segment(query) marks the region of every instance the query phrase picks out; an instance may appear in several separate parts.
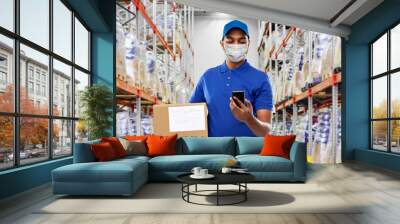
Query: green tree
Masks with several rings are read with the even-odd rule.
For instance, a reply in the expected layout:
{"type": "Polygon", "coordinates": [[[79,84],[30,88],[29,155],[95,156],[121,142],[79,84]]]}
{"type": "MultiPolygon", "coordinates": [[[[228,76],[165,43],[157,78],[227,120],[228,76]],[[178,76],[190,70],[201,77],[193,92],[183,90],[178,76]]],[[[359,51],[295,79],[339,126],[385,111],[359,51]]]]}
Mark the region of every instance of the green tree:
{"type": "Polygon", "coordinates": [[[112,125],[112,116],[113,98],[112,93],[109,88],[100,84],[96,84],[90,87],[86,87],[80,94],[80,106],[82,109],[82,114],[81,118],[86,122],[83,122],[87,125],[88,131],[88,135],[89,139],[95,139],[106,136],[110,136],[108,130],[112,125]]]}

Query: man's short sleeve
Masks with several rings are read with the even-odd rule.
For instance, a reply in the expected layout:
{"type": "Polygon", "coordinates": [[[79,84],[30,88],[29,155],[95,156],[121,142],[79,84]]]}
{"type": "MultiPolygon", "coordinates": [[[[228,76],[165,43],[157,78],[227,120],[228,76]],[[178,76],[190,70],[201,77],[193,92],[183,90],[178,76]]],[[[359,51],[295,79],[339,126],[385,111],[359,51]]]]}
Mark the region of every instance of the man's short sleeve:
{"type": "Polygon", "coordinates": [[[203,84],[203,75],[199,80],[189,100],[190,103],[195,103],[206,102],[204,95],[203,84]]]}
{"type": "Polygon", "coordinates": [[[271,85],[269,79],[267,75],[265,75],[265,77],[261,84],[259,88],[258,87],[255,93],[254,110],[256,111],[261,109],[265,109],[272,110],[273,106],[273,98],[271,85]]]}

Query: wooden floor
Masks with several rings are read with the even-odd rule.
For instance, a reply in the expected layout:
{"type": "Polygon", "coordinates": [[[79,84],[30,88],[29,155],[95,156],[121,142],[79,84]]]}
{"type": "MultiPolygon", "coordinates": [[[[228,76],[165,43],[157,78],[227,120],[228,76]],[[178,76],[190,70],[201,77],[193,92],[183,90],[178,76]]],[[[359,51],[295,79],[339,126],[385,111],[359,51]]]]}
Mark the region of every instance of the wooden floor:
{"type": "MultiPolygon", "coordinates": [[[[37,208],[51,202],[54,198],[51,193],[49,186],[43,186],[31,191],[0,202],[0,223],[5,223],[9,224],[14,223],[42,224],[59,223],[79,223],[90,224],[88,223],[123,224],[135,223],[142,224],[187,224],[209,224],[227,223],[232,224],[245,223],[243,224],[264,223],[272,224],[277,223],[302,223],[306,224],[321,223],[359,223],[400,224],[400,174],[391,172],[357,163],[347,163],[335,166],[314,166],[310,168],[308,180],[309,183],[316,183],[335,193],[350,203],[353,201],[363,202],[368,205],[362,209],[361,213],[353,214],[150,214],[38,214],[33,212],[37,208]]],[[[314,203],[322,203],[317,201],[314,203]]]]}

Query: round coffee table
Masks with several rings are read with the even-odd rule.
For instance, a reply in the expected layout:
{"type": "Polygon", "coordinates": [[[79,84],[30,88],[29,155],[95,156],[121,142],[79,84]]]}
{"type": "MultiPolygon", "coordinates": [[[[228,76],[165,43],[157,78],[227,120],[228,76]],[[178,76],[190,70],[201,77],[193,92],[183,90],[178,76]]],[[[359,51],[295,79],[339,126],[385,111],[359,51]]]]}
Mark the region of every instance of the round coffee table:
{"type": "Polygon", "coordinates": [[[231,173],[225,174],[219,173],[213,174],[215,177],[211,179],[194,179],[190,177],[191,173],[187,174],[178,175],[177,180],[182,183],[181,192],[182,190],[182,199],[189,203],[203,205],[217,205],[217,206],[238,204],[247,201],[247,193],[249,190],[246,184],[255,180],[255,178],[253,175],[246,173],[231,173]],[[194,202],[190,200],[190,196],[216,197],[216,204],[206,204],[194,202]],[[234,196],[240,196],[239,200],[229,203],[221,203],[221,197],[231,197],[234,196]],[[198,190],[196,185],[215,185],[217,189],[213,190],[198,190]],[[228,190],[220,189],[220,185],[234,185],[238,186],[237,190],[228,190]],[[195,186],[195,190],[190,192],[190,186],[195,186]],[[210,192],[214,192],[216,194],[205,194],[210,192]]]}

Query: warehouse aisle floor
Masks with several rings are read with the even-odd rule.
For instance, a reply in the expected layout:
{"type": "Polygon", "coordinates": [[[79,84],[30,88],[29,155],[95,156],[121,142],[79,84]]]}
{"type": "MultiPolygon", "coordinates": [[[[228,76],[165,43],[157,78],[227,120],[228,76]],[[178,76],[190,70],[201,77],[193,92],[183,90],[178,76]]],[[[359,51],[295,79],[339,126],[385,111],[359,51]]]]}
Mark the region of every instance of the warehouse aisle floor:
{"type": "Polygon", "coordinates": [[[39,203],[41,205],[47,201],[53,201],[54,197],[51,193],[51,189],[49,185],[43,186],[1,202],[0,205],[0,223],[24,223],[35,224],[40,223],[44,224],[57,223],[113,223],[118,224],[139,223],[143,224],[152,223],[170,224],[185,223],[213,224],[226,223],[234,224],[239,223],[244,223],[248,224],[257,223],[361,223],[400,223],[400,207],[396,206],[400,203],[400,174],[391,172],[357,163],[347,163],[335,166],[312,166],[310,169],[308,183],[315,183],[324,187],[350,203],[354,200],[358,202],[362,201],[367,206],[363,208],[361,213],[351,214],[150,214],[38,214],[33,212],[38,209],[39,203]]]}

